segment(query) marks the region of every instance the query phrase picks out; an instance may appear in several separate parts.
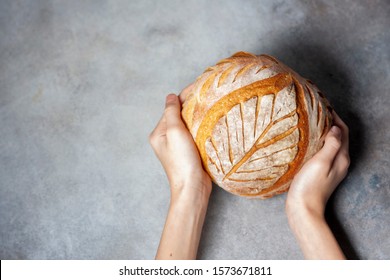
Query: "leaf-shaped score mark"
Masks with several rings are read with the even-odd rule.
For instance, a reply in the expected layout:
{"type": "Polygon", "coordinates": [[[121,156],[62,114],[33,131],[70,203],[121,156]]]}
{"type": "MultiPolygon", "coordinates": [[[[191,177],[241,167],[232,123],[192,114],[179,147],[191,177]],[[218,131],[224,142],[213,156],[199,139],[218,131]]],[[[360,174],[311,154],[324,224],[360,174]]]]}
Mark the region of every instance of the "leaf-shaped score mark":
{"type": "Polygon", "coordinates": [[[294,86],[291,84],[275,94],[269,94],[261,96],[256,96],[234,106],[226,115],[219,119],[212,132],[212,136],[207,139],[205,144],[208,161],[208,167],[210,171],[218,181],[229,181],[252,184],[257,181],[262,189],[270,186],[278,180],[288,169],[288,164],[293,161],[298,151],[297,145],[299,140],[298,117],[296,110],[296,99],[294,86]]]}

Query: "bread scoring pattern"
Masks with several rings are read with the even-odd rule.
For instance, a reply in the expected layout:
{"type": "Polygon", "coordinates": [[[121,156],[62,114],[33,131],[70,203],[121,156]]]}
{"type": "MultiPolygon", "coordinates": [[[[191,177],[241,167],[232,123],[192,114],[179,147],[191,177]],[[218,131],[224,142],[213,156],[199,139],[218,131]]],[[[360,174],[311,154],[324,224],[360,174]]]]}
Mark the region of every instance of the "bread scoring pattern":
{"type": "Polygon", "coordinates": [[[299,132],[297,127],[298,117],[296,112],[295,93],[292,85],[275,94],[268,94],[264,96],[257,96],[236,105],[224,116],[220,118],[213,130],[212,135],[206,141],[206,148],[208,168],[217,181],[232,181],[245,183],[255,181],[262,181],[261,187],[265,188],[271,185],[287,171],[288,165],[295,157],[297,153],[297,145],[299,138],[299,132]]]}

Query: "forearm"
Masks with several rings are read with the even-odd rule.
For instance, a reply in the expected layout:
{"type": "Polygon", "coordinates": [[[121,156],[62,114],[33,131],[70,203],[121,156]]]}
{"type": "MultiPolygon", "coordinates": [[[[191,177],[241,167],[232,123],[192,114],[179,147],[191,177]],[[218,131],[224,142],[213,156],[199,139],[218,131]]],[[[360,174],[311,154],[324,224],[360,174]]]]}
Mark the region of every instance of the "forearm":
{"type": "Polygon", "coordinates": [[[315,211],[310,211],[310,209],[302,207],[288,212],[288,217],[290,226],[297,240],[306,259],[345,259],[344,255],[328,225],[323,215],[315,211]]]}
{"type": "Polygon", "coordinates": [[[172,199],[163,231],[158,250],[156,255],[156,259],[195,259],[196,257],[200,238],[208,204],[208,195],[200,195],[184,194],[179,197],[172,199]]]}

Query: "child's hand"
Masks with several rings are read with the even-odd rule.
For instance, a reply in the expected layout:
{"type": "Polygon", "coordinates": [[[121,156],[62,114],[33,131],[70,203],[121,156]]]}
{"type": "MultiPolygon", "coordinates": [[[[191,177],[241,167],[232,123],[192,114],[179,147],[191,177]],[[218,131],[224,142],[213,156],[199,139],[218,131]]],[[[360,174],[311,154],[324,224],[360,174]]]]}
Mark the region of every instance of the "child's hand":
{"type": "Polygon", "coordinates": [[[318,214],[323,215],[327,201],[339,183],[343,180],[347,173],[350,162],[348,150],[349,143],[348,136],[348,128],[335,112],[333,114],[335,127],[334,125],[326,136],[323,148],[308,161],[304,165],[297,175],[294,178],[290,186],[287,199],[286,206],[288,213],[295,212],[298,207],[303,207],[318,214]]]}
{"type": "MultiPolygon", "coordinates": [[[[150,136],[150,142],[157,156],[163,165],[169,181],[171,189],[171,201],[167,217],[155,259],[195,259],[208,204],[212,186],[210,178],[203,168],[199,154],[193,139],[181,118],[181,104],[178,96],[171,94],[167,96],[165,110],[161,119],[150,136]]],[[[179,98],[184,99],[189,88],[186,88],[179,98]]]]}
{"type": "Polygon", "coordinates": [[[153,131],[150,136],[150,142],[157,156],[161,162],[165,170],[171,187],[172,199],[176,199],[184,191],[191,196],[200,194],[206,198],[210,195],[211,189],[211,180],[207,173],[203,169],[199,153],[192,137],[181,118],[181,104],[178,96],[171,94],[166,97],[166,103],[165,110],[161,119],[153,131]]]}
{"type": "Polygon", "coordinates": [[[324,145],[320,151],[312,158],[304,164],[302,168],[294,178],[290,186],[286,203],[286,210],[290,226],[301,248],[306,259],[346,259],[338,243],[326,222],[324,215],[325,207],[329,198],[337,186],[345,177],[350,163],[348,149],[348,129],[344,122],[340,119],[336,113],[333,113],[335,126],[333,126],[326,136],[324,145]]]}

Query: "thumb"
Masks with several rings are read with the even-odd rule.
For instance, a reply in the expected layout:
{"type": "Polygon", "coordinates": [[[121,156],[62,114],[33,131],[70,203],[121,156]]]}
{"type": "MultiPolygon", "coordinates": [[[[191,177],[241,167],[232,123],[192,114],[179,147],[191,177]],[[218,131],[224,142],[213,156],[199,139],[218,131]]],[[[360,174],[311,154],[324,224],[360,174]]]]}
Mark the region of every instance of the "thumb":
{"type": "Polygon", "coordinates": [[[166,97],[165,116],[166,120],[167,128],[168,129],[173,126],[177,126],[182,124],[181,115],[181,105],[178,97],[174,94],[170,94],[166,97]]]}
{"type": "Polygon", "coordinates": [[[330,162],[334,162],[333,161],[341,147],[341,132],[340,128],[336,126],[332,126],[332,127],[326,136],[324,145],[320,151],[318,152],[316,156],[330,162]]]}

